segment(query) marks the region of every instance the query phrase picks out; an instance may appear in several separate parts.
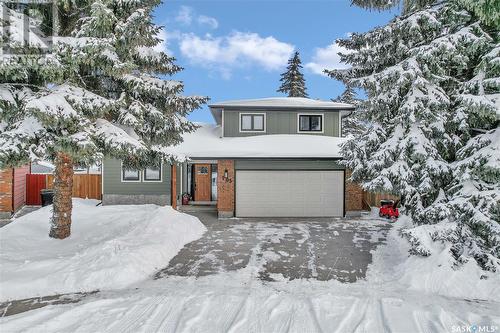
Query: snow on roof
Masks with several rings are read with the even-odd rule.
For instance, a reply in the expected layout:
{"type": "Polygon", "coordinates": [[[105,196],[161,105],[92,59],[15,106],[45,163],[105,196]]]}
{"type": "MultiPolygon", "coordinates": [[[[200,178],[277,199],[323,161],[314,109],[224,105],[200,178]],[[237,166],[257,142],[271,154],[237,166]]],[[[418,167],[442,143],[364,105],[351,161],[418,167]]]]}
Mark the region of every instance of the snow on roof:
{"type": "Polygon", "coordinates": [[[197,124],[202,126],[195,131],[195,132],[183,135],[184,141],[177,146],[173,147],[173,153],[184,154],[191,158],[340,158],[340,144],[345,142],[346,138],[315,135],[294,134],[266,135],[261,135],[245,137],[227,137],[221,138],[221,127],[217,125],[207,124],[197,124]]]}
{"type": "Polygon", "coordinates": [[[209,107],[236,107],[277,108],[300,108],[305,109],[309,108],[316,109],[352,109],[355,107],[350,104],[306,98],[298,97],[272,97],[270,98],[252,99],[236,100],[226,101],[210,104],[209,107]]]}

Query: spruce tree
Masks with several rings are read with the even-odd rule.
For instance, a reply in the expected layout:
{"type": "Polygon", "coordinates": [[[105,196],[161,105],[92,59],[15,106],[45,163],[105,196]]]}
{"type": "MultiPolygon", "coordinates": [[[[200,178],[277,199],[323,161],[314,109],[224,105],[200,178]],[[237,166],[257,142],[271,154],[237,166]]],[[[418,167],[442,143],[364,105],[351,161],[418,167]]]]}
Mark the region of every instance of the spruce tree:
{"type": "Polygon", "coordinates": [[[351,104],[355,104],[359,101],[356,97],[356,94],[353,87],[349,86],[346,86],[346,87],[342,94],[340,95],[336,98],[331,101],[338,102],[339,102],[351,104]]]}
{"type": "Polygon", "coordinates": [[[285,72],[281,74],[281,80],[280,78],[281,85],[277,91],[288,94],[288,97],[308,97],[307,90],[304,77],[301,71],[302,67],[301,62],[299,55],[299,52],[296,51],[293,56],[293,57],[288,60],[288,65],[285,72]]]}
{"type": "Polygon", "coordinates": [[[342,136],[355,136],[361,134],[366,128],[367,124],[363,121],[361,113],[362,113],[362,109],[358,107],[361,101],[357,98],[353,87],[347,85],[342,94],[336,98],[331,100],[334,102],[338,102],[350,104],[355,106],[357,108],[350,114],[342,117],[342,136]]]}
{"type": "Polygon", "coordinates": [[[381,27],[365,33],[352,35],[350,39],[338,40],[339,44],[353,52],[340,57],[353,67],[348,69],[328,71],[331,76],[349,85],[365,89],[368,99],[359,106],[365,110],[363,114],[370,126],[353,140],[348,141],[343,148],[346,166],[353,169],[352,179],[368,190],[388,192],[401,195],[404,211],[411,216],[417,225],[430,224],[424,228],[407,229],[404,233],[413,244],[413,252],[425,255],[431,254],[431,249],[426,247],[421,235],[426,234],[432,239],[449,241],[452,253],[459,263],[473,257],[484,269],[497,270],[500,266],[500,227],[493,214],[500,198],[500,176],[498,112],[500,66],[498,27],[494,27],[461,1],[446,1],[413,10],[381,27]]]}
{"type": "Polygon", "coordinates": [[[161,28],[152,23],[152,11],[159,1],[82,0],[78,1],[57,1],[56,30],[44,35],[34,29],[40,21],[25,17],[29,12],[20,12],[2,2],[2,10],[8,13],[6,21],[2,21],[3,38],[11,48],[8,54],[2,55],[0,65],[0,166],[13,166],[40,159],[54,161],[56,166],[54,187],[55,193],[50,237],[64,238],[70,235],[71,219],[71,198],[73,165],[90,165],[107,155],[123,160],[124,165],[137,168],[157,164],[161,160],[169,161],[180,157],[170,154],[170,147],[180,142],[182,133],[194,130],[195,126],[184,118],[187,114],[207,101],[206,97],[182,96],[183,84],[177,81],[163,79],[180,71],[173,58],[153,49],[160,42],[157,36],[161,28]],[[16,32],[23,29],[19,24],[30,21],[30,42],[18,40],[16,32]],[[35,43],[38,37],[42,41],[52,38],[53,46],[48,52],[35,43]]]}

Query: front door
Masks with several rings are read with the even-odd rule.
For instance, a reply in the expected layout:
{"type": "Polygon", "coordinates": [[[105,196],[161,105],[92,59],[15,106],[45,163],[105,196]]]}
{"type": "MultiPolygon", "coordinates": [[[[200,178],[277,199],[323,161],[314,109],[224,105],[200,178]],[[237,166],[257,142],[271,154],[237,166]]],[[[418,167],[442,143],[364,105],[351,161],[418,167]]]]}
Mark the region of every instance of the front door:
{"type": "Polygon", "coordinates": [[[195,164],[195,177],[194,175],[195,182],[194,201],[211,201],[211,168],[210,164],[195,164]]]}

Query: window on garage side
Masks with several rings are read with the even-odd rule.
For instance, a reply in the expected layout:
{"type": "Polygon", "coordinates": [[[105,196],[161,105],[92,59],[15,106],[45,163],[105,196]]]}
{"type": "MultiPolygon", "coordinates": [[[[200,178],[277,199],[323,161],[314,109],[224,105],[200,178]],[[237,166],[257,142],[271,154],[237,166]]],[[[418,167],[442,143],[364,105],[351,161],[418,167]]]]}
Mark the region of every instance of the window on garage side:
{"type": "Polygon", "coordinates": [[[265,114],[254,114],[244,113],[246,114],[241,114],[240,119],[240,131],[264,132],[265,130],[265,114]]]}
{"type": "Polygon", "coordinates": [[[322,132],[323,130],[323,115],[319,115],[315,114],[317,115],[299,115],[299,132],[322,132]]]}

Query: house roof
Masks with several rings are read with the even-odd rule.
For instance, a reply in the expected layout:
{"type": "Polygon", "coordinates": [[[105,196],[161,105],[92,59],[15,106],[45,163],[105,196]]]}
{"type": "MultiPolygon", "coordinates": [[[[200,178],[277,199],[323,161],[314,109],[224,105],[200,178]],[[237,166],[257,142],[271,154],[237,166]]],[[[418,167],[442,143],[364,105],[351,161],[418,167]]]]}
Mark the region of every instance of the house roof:
{"type": "Polygon", "coordinates": [[[272,97],[270,98],[235,100],[219,102],[208,105],[212,108],[222,107],[240,107],[263,108],[281,108],[316,109],[326,110],[331,109],[354,109],[354,106],[350,104],[306,98],[298,97],[272,97]]]}
{"type": "Polygon", "coordinates": [[[341,158],[339,144],[345,142],[345,138],[316,135],[290,134],[270,135],[261,135],[245,137],[221,137],[221,128],[219,125],[207,124],[197,124],[202,126],[194,132],[183,135],[184,142],[172,148],[172,153],[180,154],[192,158],[303,158],[341,158]]]}
{"type": "Polygon", "coordinates": [[[299,97],[273,97],[269,98],[251,99],[238,100],[234,100],[218,102],[209,105],[212,114],[218,124],[221,124],[221,119],[222,109],[240,109],[263,110],[289,110],[294,109],[304,111],[340,111],[338,110],[351,112],[350,111],[354,110],[354,106],[350,104],[299,97]]]}

